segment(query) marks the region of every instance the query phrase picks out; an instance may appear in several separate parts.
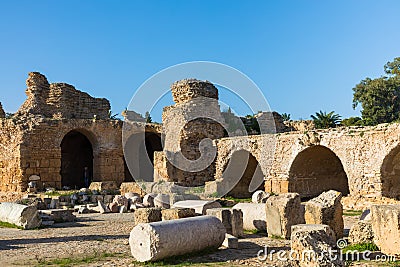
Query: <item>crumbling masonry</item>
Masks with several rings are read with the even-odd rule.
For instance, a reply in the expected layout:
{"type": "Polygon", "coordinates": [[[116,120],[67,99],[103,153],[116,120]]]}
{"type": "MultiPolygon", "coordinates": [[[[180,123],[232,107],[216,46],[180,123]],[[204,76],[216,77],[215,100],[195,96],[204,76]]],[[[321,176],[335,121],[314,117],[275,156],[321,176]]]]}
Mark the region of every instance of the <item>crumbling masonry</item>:
{"type": "MultiPolygon", "coordinates": [[[[313,197],[326,190],[333,189],[348,194],[370,197],[381,196],[400,198],[400,124],[384,124],[373,127],[353,127],[324,130],[315,130],[308,124],[297,125],[293,122],[277,125],[278,133],[274,134],[253,135],[248,137],[224,137],[223,128],[216,120],[204,118],[191,119],[193,110],[200,108],[195,102],[204,97],[211,100],[205,104],[206,117],[220,117],[217,89],[210,83],[194,80],[183,80],[173,84],[171,90],[176,104],[163,110],[163,126],[146,124],[146,147],[154,166],[154,181],[162,180],[190,186],[204,185],[208,188],[218,188],[225,178],[224,171],[230,161],[238,162],[246,152],[249,160],[247,170],[242,175],[239,195],[248,189],[249,177],[259,169],[267,192],[298,192],[303,197],[313,197]],[[171,164],[168,159],[178,157],[180,153],[191,161],[200,158],[199,142],[205,138],[210,138],[217,155],[208,168],[193,173],[181,170],[171,164]],[[180,126],[176,142],[166,143],[163,152],[160,146],[161,134],[168,138],[176,125],[180,126]],[[273,139],[275,150],[270,146],[273,139]],[[288,131],[294,128],[301,131],[288,131]]],[[[6,119],[4,111],[0,105],[0,191],[25,191],[32,175],[41,177],[38,183],[40,187],[52,186],[58,188],[66,186],[79,188],[83,186],[83,168],[87,167],[92,181],[114,181],[118,183],[133,181],[124,159],[122,144],[122,121],[109,119],[110,103],[105,99],[93,98],[70,85],[62,83],[49,84],[45,76],[38,73],[30,73],[27,82],[27,100],[13,117],[6,119]]]]}

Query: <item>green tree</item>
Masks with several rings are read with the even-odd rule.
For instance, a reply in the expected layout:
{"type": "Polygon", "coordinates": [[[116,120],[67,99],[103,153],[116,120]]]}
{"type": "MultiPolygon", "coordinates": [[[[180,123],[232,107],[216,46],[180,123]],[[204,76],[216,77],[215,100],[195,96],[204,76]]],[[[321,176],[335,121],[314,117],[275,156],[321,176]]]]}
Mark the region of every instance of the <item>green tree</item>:
{"type": "Polygon", "coordinates": [[[153,122],[151,117],[150,112],[147,111],[145,114],[145,117],[146,123],[152,123],[153,122]]]}
{"type": "Polygon", "coordinates": [[[291,117],[291,115],[287,113],[282,113],[284,114],[281,114],[283,121],[290,121],[291,117]]]}
{"type": "Polygon", "coordinates": [[[364,125],[364,121],[359,117],[348,117],[350,118],[343,119],[341,122],[342,125],[345,126],[360,126],[364,125]]]}
{"type": "Polygon", "coordinates": [[[389,62],[383,67],[386,75],[376,79],[366,78],[363,80],[353,88],[353,106],[354,110],[360,103],[362,108],[361,115],[362,113],[362,118],[366,125],[375,125],[381,123],[391,122],[400,119],[400,56],[391,62],[389,62]]]}
{"type": "Polygon", "coordinates": [[[315,115],[311,115],[311,117],[313,120],[316,127],[317,128],[323,129],[335,127],[339,124],[341,120],[341,116],[332,111],[328,113],[320,111],[321,112],[316,112],[316,114],[315,115]]]}

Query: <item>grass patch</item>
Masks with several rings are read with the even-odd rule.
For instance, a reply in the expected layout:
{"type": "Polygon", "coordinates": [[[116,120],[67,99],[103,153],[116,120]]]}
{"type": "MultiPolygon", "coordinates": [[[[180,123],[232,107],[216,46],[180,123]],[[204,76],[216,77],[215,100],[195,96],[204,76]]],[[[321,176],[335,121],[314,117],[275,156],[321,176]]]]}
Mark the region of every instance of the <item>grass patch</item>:
{"type": "Polygon", "coordinates": [[[14,228],[23,230],[23,227],[19,226],[16,225],[11,223],[5,222],[0,221],[0,227],[7,228],[14,228]]]}
{"type": "Polygon", "coordinates": [[[250,198],[236,198],[229,196],[225,197],[224,199],[233,201],[237,203],[251,203],[252,201],[252,199],[250,198]]]}
{"type": "Polygon", "coordinates": [[[154,262],[148,262],[142,263],[138,262],[134,262],[135,265],[140,266],[172,266],[176,267],[191,266],[218,266],[226,264],[226,262],[213,262],[211,263],[197,262],[194,260],[187,259],[189,258],[200,257],[205,256],[217,251],[217,249],[215,249],[209,248],[211,249],[206,249],[202,251],[178,256],[173,256],[169,258],[160,261],[154,262]]]}
{"type": "Polygon", "coordinates": [[[283,240],[285,239],[279,236],[273,235],[270,237],[270,238],[278,240],[283,240]]]}
{"type": "Polygon", "coordinates": [[[243,232],[246,234],[264,234],[267,232],[262,230],[252,229],[254,230],[244,230],[243,232]]]}
{"type": "Polygon", "coordinates": [[[359,244],[353,244],[349,245],[343,249],[342,248],[342,253],[346,253],[350,251],[364,252],[365,251],[379,251],[379,248],[373,243],[361,243],[359,244]]]}
{"type": "Polygon", "coordinates": [[[358,216],[362,215],[363,211],[359,210],[344,210],[343,213],[344,216],[358,216]]]}
{"type": "Polygon", "coordinates": [[[38,260],[38,264],[36,266],[40,267],[45,266],[61,266],[65,267],[70,266],[86,264],[92,263],[107,259],[108,258],[113,258],[118,257],[124,255],[120,253],[96,253],[96,254],[84,257],[70,258],[50,259],[51,260],[40,259],[38,260]]]}

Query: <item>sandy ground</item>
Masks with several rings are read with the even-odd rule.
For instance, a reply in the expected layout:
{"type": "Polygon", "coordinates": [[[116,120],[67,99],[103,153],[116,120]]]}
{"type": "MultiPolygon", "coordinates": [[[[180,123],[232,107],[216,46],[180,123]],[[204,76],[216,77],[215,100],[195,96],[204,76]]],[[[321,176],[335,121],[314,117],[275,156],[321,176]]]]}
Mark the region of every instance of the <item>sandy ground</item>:
{"type": "MultiPolygon", "coordinates": [[[[133,213],[123,214],[93,214],[77,215],[77,222],[57,224],[51,227],[37,230],[22,230],[6,228],[0,228],[0,266],[48,266],[54,263],[54,259],[70,259],[69,265],[64,262],[65,266],[143,266],[143,264],[136,263],[131,255],[128,240],[130,231],[133,227],[133,213]]],[[[264,234],[249,234],[240,240],[240,249],[226,249],[222,248],[213,252],[164,262],[162,266],[170,266],[176,264],[182,266],[291,266],[286,262],[277,261],[276,255],[271,259],[264,261],[257,259],[257,253],[266,248],[278,250],[289,250],[291,241],[267,238],[264,234]]],[[[352,224],[357,220],[359,216],[349,217],[345,216],[345,228],[349,229],[352,224]]],[[[361,263],[356,266],[375,266],[361,263]]]]}

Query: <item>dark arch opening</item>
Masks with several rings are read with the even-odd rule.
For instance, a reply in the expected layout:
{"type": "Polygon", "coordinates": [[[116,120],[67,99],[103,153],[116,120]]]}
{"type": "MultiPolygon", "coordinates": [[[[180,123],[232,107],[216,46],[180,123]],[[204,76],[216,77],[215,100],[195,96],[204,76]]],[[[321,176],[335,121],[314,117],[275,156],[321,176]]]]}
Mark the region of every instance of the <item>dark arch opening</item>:
{"type": "Polygon", "coordinates": [[[125,175],[124,182],[131,182],[135,181],[134,177],[138,176],[139,180],[148,181],[152,181],[154,173],[154,151],[163,151],[161,138],[160,134],[151,132],[146,132],[144,135],[145,139],[143,143],[143,134],[135,134],[130,136],[125,144],[124,149],[124,159],[125,175]]]}
{"type": "Polygon", "coordinates": [[[245,150],[240,150],[233,153],[224,171],[223,176],[224,186],[229,186],[229,188],[233,188],[225,195],[237,198],[250,198],[253,192],[257,190],[264,190],[264,176],[262,172],[261,168],[256,158],[252,154],[245,150]]]}
{"type": "Polygon", "coordinates": [[[393,198],[400,198],[400,146],[395,147],[385,158],[381,167],[381,180],[382,186],[381,188],[382,192],[382,196],[393,198]]]}
{"type": "Polygon", "coordinates": [[[348,179],[340,160],[333,151],[326,147],[318,145],[307,148],[299,153],[293,162],[289,172],[289,192],[294,192],[299,193],[302,198],[309,198],[317,196],[325,191],[332,190],[340,191],[344,195],[348,195],[349,193],[348,179]]]}
{"type": "Polygon", "coordinates": [[[61,182],[62,186],[67,186],[71,188],[77,189],[82,188],[87,186],[85,183],[85,176],[86,176],[89,184],[92,179],[93,171],[93,148],[91,143],[87,137],[83,134],[78,131],[74,130],[66,134],[63,139],[61,143],[61,182]]]}

